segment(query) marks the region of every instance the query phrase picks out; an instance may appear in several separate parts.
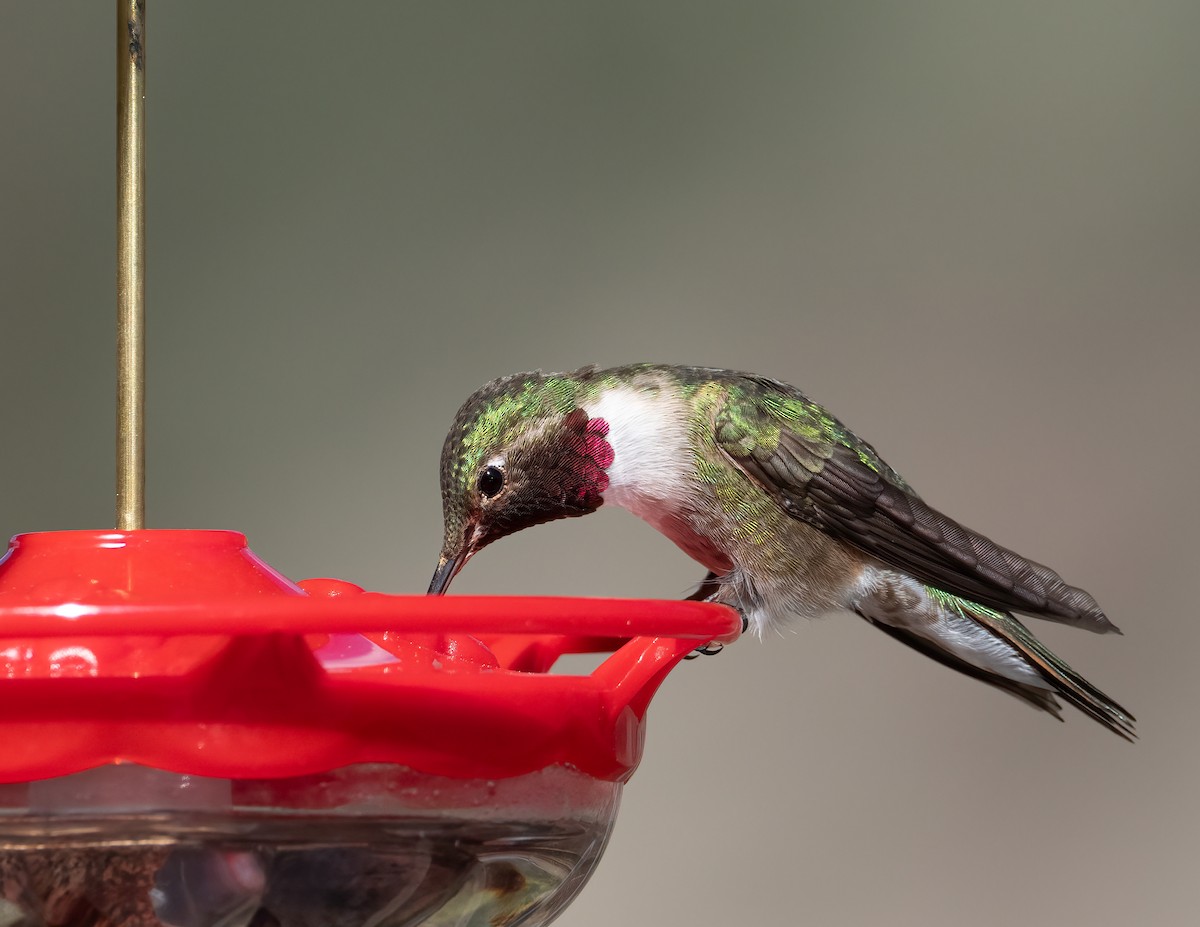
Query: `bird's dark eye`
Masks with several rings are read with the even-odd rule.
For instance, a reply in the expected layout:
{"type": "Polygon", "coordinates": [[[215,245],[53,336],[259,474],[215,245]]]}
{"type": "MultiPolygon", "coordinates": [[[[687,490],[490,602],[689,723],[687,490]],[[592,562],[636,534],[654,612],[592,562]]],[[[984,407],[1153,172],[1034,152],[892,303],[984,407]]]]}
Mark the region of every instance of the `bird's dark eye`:
{"type": "Polygon", "coordinates": [[[502,470],[495,466],[489,466],[480,472],[478,483],[478,490],[485,497],[492,498],[496,496],[504,486],[505,476],[502,470]]]}

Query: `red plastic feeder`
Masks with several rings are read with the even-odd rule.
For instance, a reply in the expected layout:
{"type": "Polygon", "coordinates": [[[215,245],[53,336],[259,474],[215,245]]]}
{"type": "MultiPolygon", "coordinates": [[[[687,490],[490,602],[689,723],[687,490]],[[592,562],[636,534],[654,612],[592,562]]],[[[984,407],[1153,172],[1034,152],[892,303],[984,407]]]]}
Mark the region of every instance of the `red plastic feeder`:
{"type": "Polygon", "coordinates": [[[289,581],[254,555],[237,532],[148,530],[127,532],[70,531],[17,536],[0,565],[0,684],[6,709],[0,717],[0,924],[172,925],[176,927],[261,927],[546,924],[586,882],[611,832],[621,786],[641,759],[647,703],[670,670],[696,646],[737,638],[742,621],[731,609],[693,602],[381,595],[338,580],[289,581]],[[613,651],[589,676],[554,675],[549,671],[562,654],[613,651]]]}

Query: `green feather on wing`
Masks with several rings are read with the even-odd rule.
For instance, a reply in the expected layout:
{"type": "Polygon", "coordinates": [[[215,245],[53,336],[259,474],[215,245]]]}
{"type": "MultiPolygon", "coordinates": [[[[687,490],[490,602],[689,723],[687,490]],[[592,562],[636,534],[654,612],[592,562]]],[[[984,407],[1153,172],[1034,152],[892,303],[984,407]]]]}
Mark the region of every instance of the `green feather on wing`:
{"type": "Polygon", "coordinates": [[[944,591],[994,609],[1011,610],[1100,632],[1116,630],[1089,593],[1066,584],[1056,572],[1001,546],[928,506],[877,453],[821,407],[787,385],[770,380],[748,377],[730,384],[714,418],[715,443],[739,469],[777,500],[785,512],[899,570],[944,591]]]}

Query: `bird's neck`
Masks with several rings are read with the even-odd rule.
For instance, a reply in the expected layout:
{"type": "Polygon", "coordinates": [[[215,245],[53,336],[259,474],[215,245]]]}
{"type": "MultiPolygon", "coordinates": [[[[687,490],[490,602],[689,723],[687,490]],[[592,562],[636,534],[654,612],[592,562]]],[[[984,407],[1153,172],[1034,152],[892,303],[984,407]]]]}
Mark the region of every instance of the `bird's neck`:
{"type": "Polygon", "coordinates": [[[609,484],[604,494],[605,501],[623,507],[652,523],[682,506],[694,475],[694,455],[690,447],[688,407],[683,397],[668,388],[648,389],[624,385],[604,387],[584,408],[590,418],[602,418],[608,425],[607,440],[613,451],[613,461],[607,469],[609,484]]]}

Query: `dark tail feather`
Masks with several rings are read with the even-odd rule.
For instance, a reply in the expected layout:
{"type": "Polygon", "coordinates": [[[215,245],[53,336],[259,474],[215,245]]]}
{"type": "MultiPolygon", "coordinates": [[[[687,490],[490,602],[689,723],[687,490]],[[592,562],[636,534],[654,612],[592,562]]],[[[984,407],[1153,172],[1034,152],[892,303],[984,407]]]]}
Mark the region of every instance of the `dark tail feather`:
{"type": "Polygon", "coordinates": [[[1055,655],[1043,644],[1014,616],[984,608],[973,607],[973,603],[960,600],[963,613],[1017,649],[1028,661],[1055,689],[1057,694],[1118,735],[1131,742],[1136,739],[1134,716],[1055,655]]]}
{"type": "Polygon", "coordinates": [[[992,674],[961,660],[936,646],[931,642],[903,629],[882,623],[859,613],[868,622],[888,635],[941,664],[972,678],[979,680],[1003,691],[1040,710],[1046,711],[1062,722],[1061,706],[1051,691],[992,674]]]}

